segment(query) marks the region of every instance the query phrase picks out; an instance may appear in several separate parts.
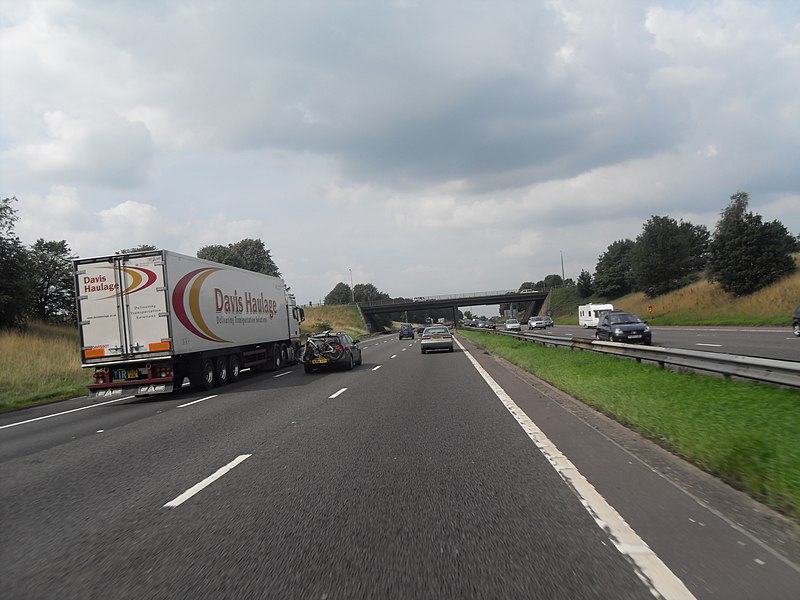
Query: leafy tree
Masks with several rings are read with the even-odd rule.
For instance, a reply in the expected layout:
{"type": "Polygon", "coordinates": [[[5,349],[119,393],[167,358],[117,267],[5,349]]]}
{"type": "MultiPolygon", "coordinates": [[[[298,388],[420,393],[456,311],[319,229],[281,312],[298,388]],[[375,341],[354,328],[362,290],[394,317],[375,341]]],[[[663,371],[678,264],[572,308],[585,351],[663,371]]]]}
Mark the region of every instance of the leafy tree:
{"type": "Polygon", "coordinates": [[[544,287],[547,288],[560,287],[564,285],[564,281],[560,275],[556,274],[551,274],[544,277],[544,287]]]}
{"type": "Polygon", "coordinates": [[[577,280],[577,286],[580,297],[585,298],[591,296],[594,291],[594,285],[592,276],[587,270],[582,270],[577,280]]]}
{"type": "Polygon", "coordinates": [[[73,320],[75,307],[72,268],[71,260],[75,258],[65,240],[57,241],[46,241],[40,237],[29,251],[31,298],[29,311],[31,317],[42,321],[73,320]]]}
{"type": "Polygon", "coordinates": [[[270,250],[266,249],[262,240],[248,238],[226,246],[220,245],[211,245],[203,247],[197,253],[198,258],[209,260],[236,267],[269,275],[280,277],[280,272],[270,256],[270,250]]]}
{"type": "MultiPolygon", "coordinates": [[[[353,293],[356,302],[364,302],[380,300],[386,300],[390,299],[390,295],[379,291],[372,283],[361,283],[355,285],[353,288],[353,293]]],[[[348,303],[351,301],[349,298],[348,303]]]]}
{"type": "Polygon", "coordinates": [[[25,311],[28,305],[29,292],[28,271],[28,252],[14,232],[14,225],[18,218],[11,202],[18,201],[15,197],[0,199],[0,328],[11,327],[20,325],[24,319],[25,311]]]}
{"type": "Polygon", "coordinates": [[[473,318],[472,312],[468,310],[463,312],[463,318],[470,320],[474,319],[473,318]]]}
{"type": "Polygon", "coordinates": [[[689,247],[689,254],[687,258],[686,269],[690,272],[694,273],[702,271],[706,268],[709,254],[709,246],[710,234],[707,228],[703,225],[694,225],[689,222],[680,221],[679,228],[688,241],[689,247]]]}
{"type": "Polygon", "coordinates": [[[595,292],[602,297],[615,298],[625,295],[632,290],[632,282],[630,258],[630,253],[634,245],[633,241],[628,239],[614,241],[599,258],[595,268],[594,281],[595,292]]]}
{"type": "Polygon", "coordinates": [[[148,244],[141,244],[132,248],[122,249],[116,252],[119,254],[124,254],[143,251],[147,251],[158,250],[156,246],[148,244]]]}
{"type": "Polygon", "coordinates": [[[716,227],[714,237],[710,245],[708,268],[708,276],[711,281],[718,281],[724,290],[738,296],[749,294],[773,282],[794,271],[795,265],[792,253],[796,247],[796,240],[778,220],[764,223],[761,216],[747,211],[749,196],[746,192],[739,192],[730,197],[731,202],[721,213],[721,218],[716,227]]]}
{"type": "Polygon", "coordinates": [[[352,292],[350,286],[340,281],[324,298],[324,305],[337,305],[350,304],[352,301],[352,292]]]}
{"type": "Polygon", "coordinates": [[[705,227],[677,221],[668,216],[652,216],[643,226],[642,232],[637,238],[634,246],[630,253],[631,272],[635,286],[651,298],[679,288],[689,282],[692,276],[700,267],[707,248],[708,233],[705,227]]]}

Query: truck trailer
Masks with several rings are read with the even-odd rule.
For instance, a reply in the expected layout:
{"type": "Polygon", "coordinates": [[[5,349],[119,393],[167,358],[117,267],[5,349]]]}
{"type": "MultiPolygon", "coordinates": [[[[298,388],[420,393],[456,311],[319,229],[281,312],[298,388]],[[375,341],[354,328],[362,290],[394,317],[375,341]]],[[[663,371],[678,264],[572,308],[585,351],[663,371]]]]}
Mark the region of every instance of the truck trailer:
{"type": "Polygon", "coordinates": [[[186,377],[194,388],[208,389],[235,381],[245,367],[260,370],[276,369],[295,362],[300,345],[300,323],[304,318],[303,309],[296,306],[282,279],[164,250],[154,250],[74,260],[74,271],[82,367],[94,369],[93,382],[89,386],[89,397],[109,397],[168,393],[182,386],[186,377]]]}

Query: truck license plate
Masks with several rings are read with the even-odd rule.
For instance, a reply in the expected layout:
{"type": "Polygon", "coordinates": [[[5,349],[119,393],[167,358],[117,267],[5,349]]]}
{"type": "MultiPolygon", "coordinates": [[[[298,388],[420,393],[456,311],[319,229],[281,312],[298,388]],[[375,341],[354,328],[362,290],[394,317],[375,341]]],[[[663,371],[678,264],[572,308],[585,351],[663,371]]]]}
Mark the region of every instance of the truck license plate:
{"type": "Polygon", "coordinates": [[[130,370],[119,369],[114,372],[114,380],[133,380],[138,379],[140,374],[138,369],[128,369],[130,370]]]}

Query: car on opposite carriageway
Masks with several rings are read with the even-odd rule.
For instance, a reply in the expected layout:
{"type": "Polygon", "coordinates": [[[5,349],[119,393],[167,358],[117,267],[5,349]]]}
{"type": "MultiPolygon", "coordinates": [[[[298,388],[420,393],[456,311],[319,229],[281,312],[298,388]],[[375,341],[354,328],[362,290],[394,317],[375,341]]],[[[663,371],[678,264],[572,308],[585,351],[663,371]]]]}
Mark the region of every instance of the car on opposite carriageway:
{"type": "Polygon", "coordinates": [[[636,343],[651,345],[652,338],[649,326],[635,314],[619,310],[612,310],[601,315],[595,334],[596,339],[615,342],[636,343]]]}

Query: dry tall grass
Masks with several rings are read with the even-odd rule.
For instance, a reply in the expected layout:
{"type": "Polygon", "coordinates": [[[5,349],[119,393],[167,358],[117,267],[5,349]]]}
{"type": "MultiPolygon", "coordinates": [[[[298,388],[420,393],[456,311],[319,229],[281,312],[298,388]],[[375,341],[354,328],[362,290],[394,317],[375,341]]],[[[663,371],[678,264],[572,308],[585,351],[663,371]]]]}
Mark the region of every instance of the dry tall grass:
{"type": "Polygon", "coordinates": [[[344,331],[355,338],[360,337],[368,333],[360,313],[355,305],[329,305],[331,306],[304,307],[305,315],[305,320],[301,325],[301,332],[305,334],[310,333],[316,333],[328,329],[335,331],[344,331]]]}
{"type": "Polygon", "coordinates": [[[90,378],[89,372],[80,368],[77,328],[65,326],[51,326],[34,323],[24,332],[10,330],[0,331],[0,410],[26,404],[33,400],[60,398],[85,394],[90,378]]]}
{"type": "Polygon", "coordinates": [[[695,323],[718,324],[740,324],[789,325],[794,310],[800,303],[800,253],[794,257],[799,267],[793,274],[768,287],[747,296],[737,298],[726,293],[716,284],[703,280],[668,294],[654,298],[647,298],[641,293],[630,294],[614,301],[615,307],[630,311],[640,315],[655,324],[691,324],[695,323]],[[653,313],[648,315],[648,306],[653,306],[653,313]]]}

